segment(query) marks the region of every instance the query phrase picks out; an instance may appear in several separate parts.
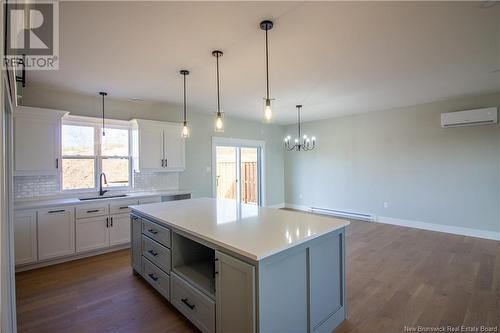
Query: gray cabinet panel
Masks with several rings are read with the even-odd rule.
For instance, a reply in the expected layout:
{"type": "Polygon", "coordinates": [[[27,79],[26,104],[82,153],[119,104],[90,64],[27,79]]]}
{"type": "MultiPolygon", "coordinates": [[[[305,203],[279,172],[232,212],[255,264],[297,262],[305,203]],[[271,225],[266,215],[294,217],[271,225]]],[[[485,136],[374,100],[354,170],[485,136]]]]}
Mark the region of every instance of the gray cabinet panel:
{"type": "Polygon", "coordinates": [[[216,324],[217,332],[255,332],[255,267],[220,252],[216,251],[215,255],[216,265],[216,309],[217,319],[216,324]]]}
{"type": "Polygon", "coordinates": [[[343,299],[342,291],[343,275],[342,257],[343,253],[342,245],[342,234],[337,233],[332,236],[312,244],[309,249],[310,291],[310,312],[311,328],[313,331],[318,327],[342,307],[343,299]]]}
{"type": "Polygon", "coordinates": [[[142,257],[142,231],[141,220],[139,217],[131,215],[131,232],[132,262],[132,266],[135,271],[142,274],[141,255],[142,257]]]}
{"type": "Polygon", "coordinates": [[[307,294],[308,286],[307,282],[306,255],[306,249],[304,248],[290,250],[264,260],[259,266],[259,332],[271,332],[302,333],[308,331],[308,303],[307,294]]]}

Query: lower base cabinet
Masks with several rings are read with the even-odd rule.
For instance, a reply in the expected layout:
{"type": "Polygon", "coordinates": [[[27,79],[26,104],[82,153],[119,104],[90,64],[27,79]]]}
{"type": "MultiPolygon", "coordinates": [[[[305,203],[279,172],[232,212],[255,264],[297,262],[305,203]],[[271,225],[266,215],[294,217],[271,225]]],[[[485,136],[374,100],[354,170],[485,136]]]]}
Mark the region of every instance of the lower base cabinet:
{"type": "Polygon", "coordinates": [[[142,270],[144,278],[161,294],[168,300],[170,301],[170,279],[169,275],[164,272],[143,256],[142,261],[142,270]]]}
{"type": "Polygon", "coordinates": [[[14,226],[15,248],[15,265],[21,265],[35,263],[38,257],[37,250],[37,230],[36,211],[23,211],[14,213],[14,226]]]}
{"type": "Polygon", "coordinates": [[[61,257],[75,253],[75,226],[74,207],[54,207],[49,209],[42,209],[38,210],[37,234],[38,242],[38,260],[43,260],[61,257]]]}
{"type": "Polygon", "coordinates": [[[76,220],[76,252],[82,252],[92,250],[100,249],[109,246],[109,218],[105,217],[96,217],[92,218],[84,218],[76,220]]]}

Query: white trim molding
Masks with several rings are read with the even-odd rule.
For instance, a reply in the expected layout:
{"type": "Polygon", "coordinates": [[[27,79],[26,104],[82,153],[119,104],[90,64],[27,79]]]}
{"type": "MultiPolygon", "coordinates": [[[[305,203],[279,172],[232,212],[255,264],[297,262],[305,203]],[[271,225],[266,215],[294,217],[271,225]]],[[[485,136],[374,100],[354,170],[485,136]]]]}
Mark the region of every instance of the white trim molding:
{"type": "Polygon", "coordinates": [[[500,241],[500,232],[463,227],[438,224],[409,220],[388,217],[378,216],[375,222],[381,223],[401,226],[432,231],[442,232],[447,233],[465,236],[468,236],[480,238],[500,241]]]}
{"type": "Polygon", "coordinates": [[[265,207],[270,208],[277,208],[275,209],[285,208],[286,206],[286,204],[284,203],[278,203],[280,204],[269,205],[265,207]]]}

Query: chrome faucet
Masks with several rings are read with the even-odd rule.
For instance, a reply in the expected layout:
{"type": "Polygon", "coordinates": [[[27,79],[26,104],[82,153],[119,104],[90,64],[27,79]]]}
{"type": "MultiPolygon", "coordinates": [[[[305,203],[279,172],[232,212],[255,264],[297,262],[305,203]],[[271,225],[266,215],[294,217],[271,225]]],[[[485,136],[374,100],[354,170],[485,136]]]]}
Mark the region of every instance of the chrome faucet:
{"type": "Polygon", "coordinates": [[[106,175],[103,173],[100,174],[99,183],[99,196],[103,196],[109,190],[103,190],[103,186],[102,188],[103,182],[107,185],[106,175]]]}

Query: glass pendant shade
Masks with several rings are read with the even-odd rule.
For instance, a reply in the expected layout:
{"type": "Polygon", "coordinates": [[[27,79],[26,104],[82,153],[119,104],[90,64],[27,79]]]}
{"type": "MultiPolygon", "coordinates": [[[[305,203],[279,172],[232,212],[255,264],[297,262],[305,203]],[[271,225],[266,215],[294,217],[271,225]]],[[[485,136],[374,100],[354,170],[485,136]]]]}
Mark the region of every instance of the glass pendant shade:
{"type": "Polygon", "coordinates": [[[190,136],[190,129],[187,122],[184,122],[184,123],[181,136],[184,138],[189,138],[190,136]]]}
{"type": "Polygon", "coordinates": [[[218,132],[224,132],[224,124],[223,113],[221,112],[217,112],[216,114],[215,127],[215,131],[218,132]]]}
{"type": "Polygon", "coordinates": [[[272,117],[271,100],[268,98],[266,98],[265,103],[264,114],[264,118],[265,122],[269,123],[272,121],[272,117]]]}

